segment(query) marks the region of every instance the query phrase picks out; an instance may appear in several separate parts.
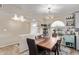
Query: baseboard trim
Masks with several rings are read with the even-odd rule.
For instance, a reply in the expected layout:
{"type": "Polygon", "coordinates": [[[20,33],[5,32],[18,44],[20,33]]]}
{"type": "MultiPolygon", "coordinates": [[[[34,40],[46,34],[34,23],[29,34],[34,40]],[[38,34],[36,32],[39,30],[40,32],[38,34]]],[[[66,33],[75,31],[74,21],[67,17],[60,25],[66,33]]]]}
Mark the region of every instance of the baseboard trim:
{"type": "Polygon", "coordinates": [[[27,49],[23,51],[18,54],[21,54],[29,50],[30,49],[27,49]]]}

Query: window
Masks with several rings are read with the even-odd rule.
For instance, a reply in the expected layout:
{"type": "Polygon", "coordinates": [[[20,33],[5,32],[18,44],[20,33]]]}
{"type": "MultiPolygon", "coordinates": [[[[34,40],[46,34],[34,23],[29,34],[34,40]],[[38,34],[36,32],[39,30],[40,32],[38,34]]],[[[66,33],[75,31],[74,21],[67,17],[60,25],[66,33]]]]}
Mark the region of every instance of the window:
{"type": "Polygon", "coordinates": [[[31,33],[32,35],[36,35],[38,31],[37,22],[32,22],[31,25],[31,33]]]}
{"type": "Polygon", "coordinates": [[[51,27],[64,27],[66,25],[61,21],[56,21],[52,23],[51,27]]]}

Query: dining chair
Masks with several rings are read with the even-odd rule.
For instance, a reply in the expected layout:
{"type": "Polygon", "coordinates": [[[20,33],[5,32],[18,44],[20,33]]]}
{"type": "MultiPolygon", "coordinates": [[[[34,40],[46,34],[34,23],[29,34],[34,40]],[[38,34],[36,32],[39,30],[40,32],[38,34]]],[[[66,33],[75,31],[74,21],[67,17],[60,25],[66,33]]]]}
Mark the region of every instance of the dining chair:
{"type": "Polygon", "coordinates": [[[59,49],[60,45],[58,40],[55,46],[56,46],[56,54],[59,55],[59,49]]]}
{"type": "Polygon", "coordinates": [[[32,55],[39,55],[43,54],[41,55],[45,54],[45,51],[42,49],[37,47],[36,43],[35,45],[35,40],[33,39],[27,38],[27,42],[29,50],[29,54],[32,55]]]}
{"type": "Polygon", "coordinates": [[[61,37],[59,41],[58,39],[58,47],[59,51],[61,51],[61,47],[60,49],[61,45],[62,38],[61,37]]]}
{"type": "Polygon", "coordinates": [[[52,53],[53,51],[55,55],[59,55],[58,45],[58,41],[52,49],[52,53]]]}
{"type": "Polygon", "coordinates": [[[53,51],[56,56],[56,50],[57,52],[56,46],[56,44],[52,49],[52,53],[53,51]]]}
{"type": "Polygon", "coordinates": [[[59,51],[61,51],[61,47],[60,49],[61,45],[62,38],[59,39],[61,40],[57,40],[57,43],[56,43],[54,48],[51,50],[55,52],[55,56],[56,54],[59,55],[59,51]]]}

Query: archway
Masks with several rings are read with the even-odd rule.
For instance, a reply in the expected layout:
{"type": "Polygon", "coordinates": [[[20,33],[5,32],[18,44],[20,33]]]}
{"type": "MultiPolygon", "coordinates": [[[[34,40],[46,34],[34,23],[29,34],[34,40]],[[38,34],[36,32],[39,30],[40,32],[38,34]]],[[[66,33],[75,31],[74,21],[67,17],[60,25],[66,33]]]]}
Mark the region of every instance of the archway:
{"type": "Polygon", "coordinates": [[[51,26],[52,27],[65,27],[65,26],[64,22],[60,21],[56,21],[52,23],[51,26]]]}
{"type": "Polygon", "coordinates": [[[53,22],[51,25],[51,30],[53,33],[53,30],[56,30],[59,35],[65,34],[64,33],[65,23],[62,21],[56,20],[58,21],[53,22]]]}

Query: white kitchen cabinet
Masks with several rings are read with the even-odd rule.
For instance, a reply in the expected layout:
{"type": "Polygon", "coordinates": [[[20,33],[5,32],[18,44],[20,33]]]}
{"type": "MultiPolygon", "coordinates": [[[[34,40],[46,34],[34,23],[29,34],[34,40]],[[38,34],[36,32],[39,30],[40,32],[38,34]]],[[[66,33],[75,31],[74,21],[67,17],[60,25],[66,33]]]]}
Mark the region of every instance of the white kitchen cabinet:
{"type": "Polygon", "coordinates": [[[79,36],[77,36],[76,39],[76,49],[79,50],[79,36]]]}
{"type": "Polygon", "coordinates": [[[75,28],[79,28],[79,12],[77,13],[75,13],[75,28]]]}

